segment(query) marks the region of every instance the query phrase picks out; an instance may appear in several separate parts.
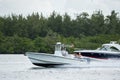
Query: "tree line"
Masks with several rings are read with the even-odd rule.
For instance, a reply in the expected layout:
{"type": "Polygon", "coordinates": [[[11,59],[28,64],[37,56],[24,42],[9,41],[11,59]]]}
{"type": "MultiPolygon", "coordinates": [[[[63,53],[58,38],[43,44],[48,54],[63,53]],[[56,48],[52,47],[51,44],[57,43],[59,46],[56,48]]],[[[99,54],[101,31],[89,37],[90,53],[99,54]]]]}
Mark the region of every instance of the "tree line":
{"type": "Polygon", "coordinates": [[[0,16],[0,53],[24,53],[27,51],[45,52],[49,52],[52,53],[54,49],[54,44],[58,41],[60,41],[67,44],[71,44],[73,43],[78,47],[87,48],[91,48],[93,49],[97,47],[101,44],[105,42],[109,42],[111,40],[115,40],[119,41],[120,37],[120,19],[118,15],[118,13],[113,10],[114,11],[111,11],[110,15],[104,16],[102,12],[103,11],[98,11],[94,12],[91,16],[86,12],[80,13],[82,14],[77,15],[75,19],[73,19],[66,13],[63,15],[58,14],[54,11],[49,17],[44,17],[42,13],[41,14],[35,13],[32,14],[24,17],[21,15],[17,15],[13,14],[9,16],[0,16]]]}

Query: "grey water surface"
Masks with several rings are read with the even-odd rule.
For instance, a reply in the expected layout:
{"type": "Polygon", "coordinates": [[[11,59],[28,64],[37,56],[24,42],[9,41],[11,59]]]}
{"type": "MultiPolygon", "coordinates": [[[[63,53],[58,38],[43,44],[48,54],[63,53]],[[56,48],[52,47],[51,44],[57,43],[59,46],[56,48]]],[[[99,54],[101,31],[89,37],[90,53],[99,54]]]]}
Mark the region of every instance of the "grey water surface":
{"type": "Polygon", "coordinates": [[[52,68],[47,68],[35,66],[31,63],[27,57],[21,54],[20,55],[14,54],[5,54],[7,55],[0,54],[0,80],[120,80],[120,60],[110,60],[91,62],[89,64],[79,65],[71,65],[56,67],[52,68]]]}

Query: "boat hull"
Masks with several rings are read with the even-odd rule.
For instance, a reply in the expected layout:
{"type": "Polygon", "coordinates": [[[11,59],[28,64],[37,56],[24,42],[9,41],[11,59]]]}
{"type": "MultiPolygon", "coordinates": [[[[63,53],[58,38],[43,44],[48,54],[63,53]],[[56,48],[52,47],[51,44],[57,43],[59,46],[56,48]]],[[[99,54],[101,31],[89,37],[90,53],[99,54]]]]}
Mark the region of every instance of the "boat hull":
{"type": "Polygon", "coordinates": [[[69,58],[67,57],[55,56],[52,54],[41,53],[27,52],[26,54],[30,60],[34,65],[46,67],[59,65],[63,65],[67,64],[65,65],[72,64],[81,64],[82,62],[80,60],[76,59],[69,58]]]}
{"type": "Polygon", "coordinates": [[[82,56],[95,58],[100,59],[107,59],[116,58],[120,58],[120,53],[119,52],[115,52],[101,51],[78,51],[74,53],[81,53],[82,56]]]}

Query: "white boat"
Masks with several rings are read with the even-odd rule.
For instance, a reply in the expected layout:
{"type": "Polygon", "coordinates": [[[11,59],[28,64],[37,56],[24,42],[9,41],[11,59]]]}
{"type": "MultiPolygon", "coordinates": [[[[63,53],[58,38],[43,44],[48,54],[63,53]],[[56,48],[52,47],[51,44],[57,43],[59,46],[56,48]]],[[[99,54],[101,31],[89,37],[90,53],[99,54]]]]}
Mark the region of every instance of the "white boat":
{"type": "Polygon", "coordinates": [[[81,59],[78,55],[76,59],[76,56],[68,54],[68,53],[65,48],[64,44],[62,44],[59,42],[57,42],[55,46],[55,50],[54,54],[43,53],[31,52],[26,52],[26,54],[30,60],[34,65],[46,67],[58,65],[62,65],[67,64],[65,65],[70,64],[80,64],[85,62],[82,60],[85,60],[86,62],[87,58],[86,60],[82,58],[81,59]]]}
{"type": "Polygon", "coordinates": [[[78,54],[78,53],[82,55],[83,56],[93,58],[101,59],[105,59],[116,58],[120,59],[120,45],[115,42],[116,41],[111,41],[111,42],[107,44],[103,44],[102,47],[95,50],[77,50],[73,52],[77,54],[78,54]]]}

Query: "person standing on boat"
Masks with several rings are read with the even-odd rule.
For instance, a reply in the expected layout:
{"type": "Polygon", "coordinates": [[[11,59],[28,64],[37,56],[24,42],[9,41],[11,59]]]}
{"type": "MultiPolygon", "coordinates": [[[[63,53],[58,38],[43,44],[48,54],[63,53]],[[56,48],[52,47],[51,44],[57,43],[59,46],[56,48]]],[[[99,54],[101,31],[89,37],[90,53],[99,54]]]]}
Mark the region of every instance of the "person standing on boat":
{"type": "Polygon", "coordinates": [[[67,50],[63,47],[62,46],[61,52],[63,56],[67,56],[68,55],[68,51],[65,51],[67,50]]]}

